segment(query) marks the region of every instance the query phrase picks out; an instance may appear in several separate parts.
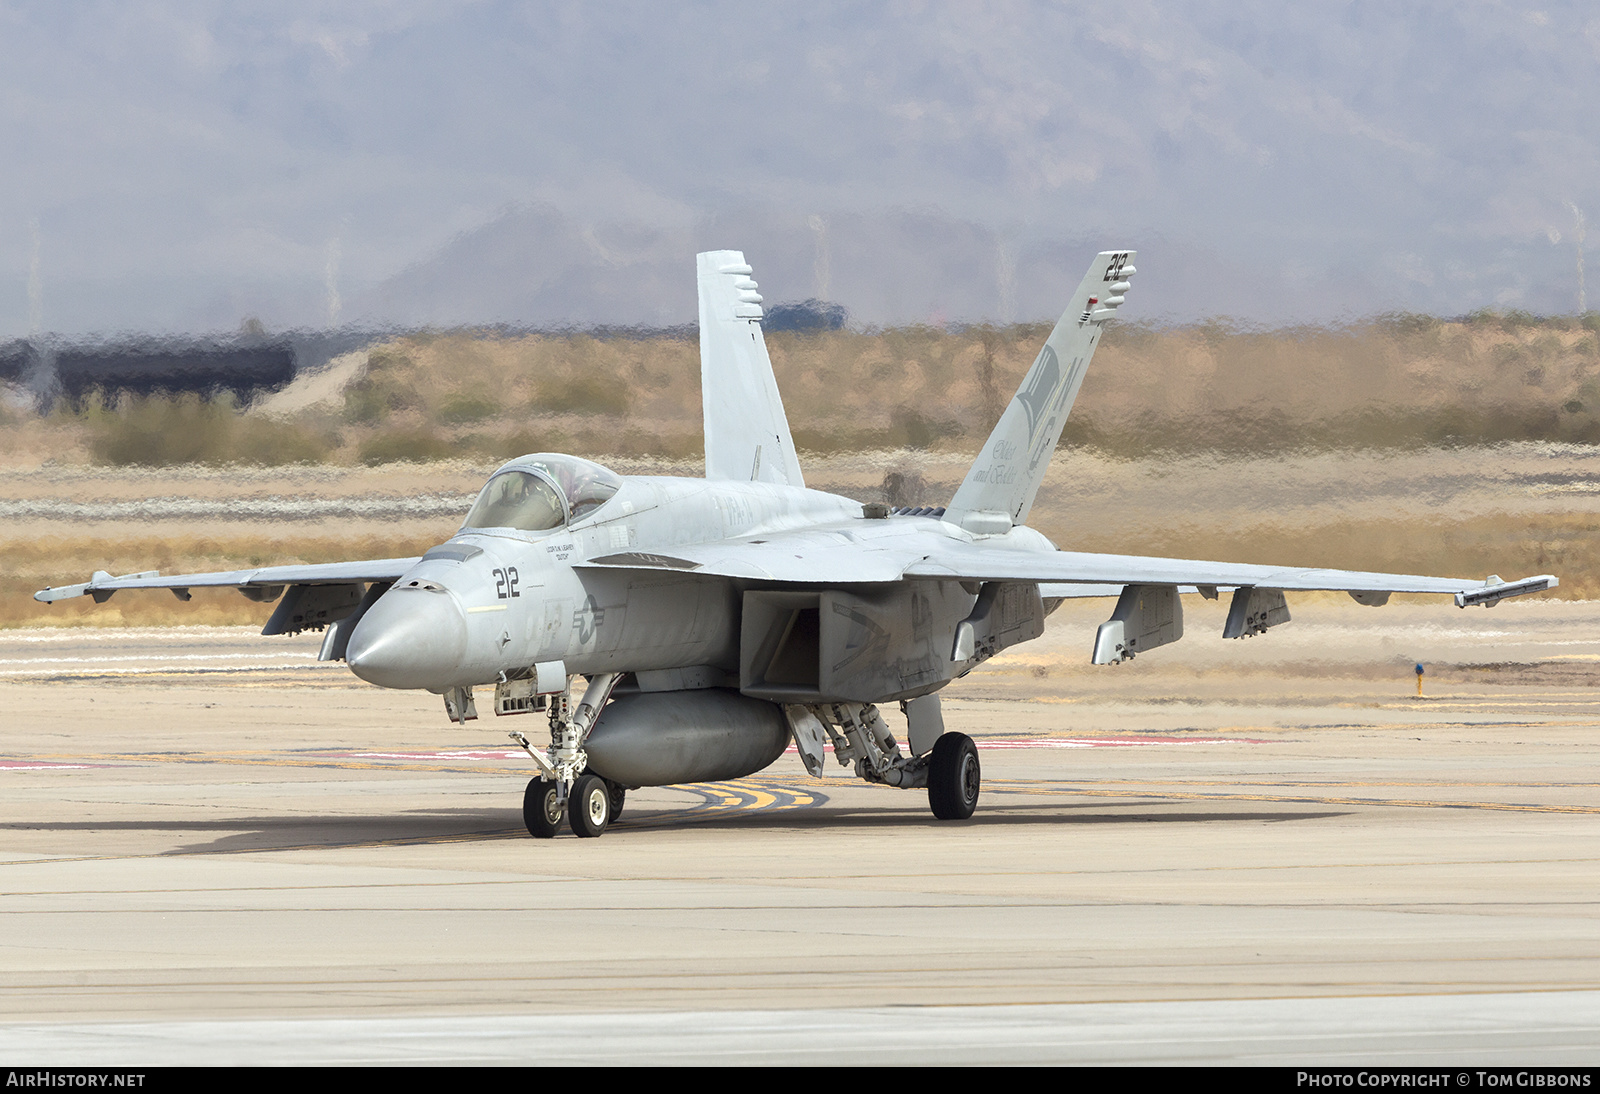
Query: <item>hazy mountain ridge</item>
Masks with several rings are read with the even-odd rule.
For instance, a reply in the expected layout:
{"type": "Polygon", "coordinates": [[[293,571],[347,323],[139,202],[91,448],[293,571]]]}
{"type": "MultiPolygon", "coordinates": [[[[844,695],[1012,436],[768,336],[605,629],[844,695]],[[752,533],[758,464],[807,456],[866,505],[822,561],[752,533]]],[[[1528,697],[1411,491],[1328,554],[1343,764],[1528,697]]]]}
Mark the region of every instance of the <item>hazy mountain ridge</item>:
{"type": "MultiPolygon", "coordinates": [[[[1138,269],[1126,316],[1182,322],[1215,315],[1354,318],[1392,294],[1382,287],[1384,271],[1333,269],[1317,273],[1265,263],[1248,247],[1226,253],[1152,234],[1130,232],[1027,235],[957,218],[936,208],[800,215],[770,206],[751,206],[673,226],[626,220],[583,223],[548,205],[510,206],[484,226],[461,234],[436,253],[347,302],[346,317],[359,324],[452,327],[502,323],[526,327],[614,325],[670,326],[695,321],[694,254],[709,249],[743,250],[768,300],[820,299],[843,304],[857,326],[1054,320],[1097,251],[1124,248],[1139,250],[1138,269]]],[[[1541,251],[1524,265],[1556,279],[1570,275],[1541,251]]],[[[1496,269],[1508,256],[1501,252],[1484,269],[1496,269]]]]}
{"type": "Polygon", "coordinates": [[[832,298],[871,323],[1049,318],[1061,302],[1054,265],[1028,256],[1062,247],[1067,280],[1102,246],[1138,246],[1149,260],[1134,315],[1193,321],[1219,312],[1275,324],[1405,310],[1455,315],[1486,304],[1556,313],[1578,310],[1578,210],[1600,211],[1599,19],[1588,5],[1322,6],[1129,2],[1093,14],[1055,4],[768,7],[714,3],[679,9],[626,4],[608,9],[503,3],[331,7],[289,0],[265,13],[223,5],[152,11],[134,4],[25,5],[12,11],[0,47],[0,83],[15,108],[0,117],[0,137],[14,153],[0,208],[0,334],[233,330],[249,315],[280,331],[376,315],[396,324],[680,321],[692,311],[692,253],[706,246],[743,248],[780,299],[832,298]],[[811,216],[834,234],[829,293],[816,293],[811,216]],[[504,213],[558,208],[561,230],[521,237],[504,213]],[[891,246],[905,209],[937,213],[922,245],[891,246]],[[1014,311],[997,288],[995,241],[1015,258],[1014,311]],[[480,233],[505,235],[506,254],[459,245],[480,233]]]}

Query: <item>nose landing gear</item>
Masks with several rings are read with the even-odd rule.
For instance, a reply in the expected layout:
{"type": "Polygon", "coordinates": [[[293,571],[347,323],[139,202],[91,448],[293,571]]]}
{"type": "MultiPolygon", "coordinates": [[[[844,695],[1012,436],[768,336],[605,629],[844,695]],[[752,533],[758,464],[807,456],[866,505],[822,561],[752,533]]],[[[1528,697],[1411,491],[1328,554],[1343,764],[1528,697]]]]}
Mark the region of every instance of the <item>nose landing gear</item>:
{"type": "Polygon", "coordinates": [[[514,731],[508,735],[530,755],[541,773],[528,783],[524,798],[524,823],[534,838],[552,839],[558,832],[564,814],[575,835],[591,838],[601,835],[621,810],[626,789],[584,769],[588,761],[582,745],[621,674],[607,673],[592,677],[580,704],[573,711],[570,700],[571,681],[566,692],[554,695],[549,701],[551,744],[547,750],[536,750],[524,734],[514,731]]]}

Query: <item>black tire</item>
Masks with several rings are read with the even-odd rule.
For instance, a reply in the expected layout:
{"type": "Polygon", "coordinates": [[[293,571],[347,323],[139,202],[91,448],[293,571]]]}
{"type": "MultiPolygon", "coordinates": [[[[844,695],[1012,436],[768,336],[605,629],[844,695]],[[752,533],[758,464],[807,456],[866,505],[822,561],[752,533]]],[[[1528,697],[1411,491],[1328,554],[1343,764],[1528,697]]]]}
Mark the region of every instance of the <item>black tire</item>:
{"type": "Polygon", "coordinates": [[[970,818],[975,810],[981,786],[981,771],[976,747],[971,738],[964,734],[952,732],[943,735],[937,740],[931,754],[928,769],[928,791],[930,807],[936,818],[943,820],[964,820],[970,818]]]}
{"type": "Polygon", "coordinates": [[[606,780],[609,789],[610,801],[610,822],[615,822],[621,815],[625,800],[626,788],[620,784],[606,780]]]}
{"type": "Polygon", "coordinates": [[[591,773],[586,773],[578,778],[569,796],[567,809],[569,826],[577,836],[591,838],[601,836],[608,826],[611,818],[611,791],[606,781],[599,776],[591,773]]]}
{"type": "Polygon", "coordinates": [[[535,777],[526,787],[523,810],[525,824],[532,837],[544,839],[553,838],[558,834],[563,817],[563,812],[559,798],[558,788],[556,782],[535,777]]]}

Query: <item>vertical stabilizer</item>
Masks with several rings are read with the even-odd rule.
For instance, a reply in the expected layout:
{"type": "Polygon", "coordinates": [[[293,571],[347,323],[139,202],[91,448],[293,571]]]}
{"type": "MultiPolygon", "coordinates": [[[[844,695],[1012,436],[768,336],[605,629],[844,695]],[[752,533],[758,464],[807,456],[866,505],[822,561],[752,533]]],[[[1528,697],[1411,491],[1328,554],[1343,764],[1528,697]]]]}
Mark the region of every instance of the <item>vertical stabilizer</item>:
{"type": "Polygon", "coordinates": [[[751,481],[803,486],[801,470],[761,330],[762,299],[741,251],[717,251],[698,254],[699,319],[706,475],[708,479],[751,481]]]}
{"type": "Polygon", "coordinates": [[[943,519],[978,534],[998,534],[1025,523],[1051,456],[1060,437],[1105,323],[1123,301],[1134,271],[1132,250],[1100,252],[954,497],[943,519]]]}

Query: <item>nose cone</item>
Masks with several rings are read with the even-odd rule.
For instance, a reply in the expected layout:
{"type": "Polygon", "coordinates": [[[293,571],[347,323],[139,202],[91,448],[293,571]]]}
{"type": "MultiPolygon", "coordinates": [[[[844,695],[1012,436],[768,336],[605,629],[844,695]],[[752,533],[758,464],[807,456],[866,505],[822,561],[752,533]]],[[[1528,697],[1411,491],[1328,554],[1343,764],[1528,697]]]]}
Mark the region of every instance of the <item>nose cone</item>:
{"type": "Polygon", "coordinates": [[[405,689],[449,687],[456,683],[453,678],[467,650],[467,634],[464,616],[449,593],[399,588],[384,595],[362,616],[349,640],[345,660],[359,678],[382,687],[405,689]]]}

